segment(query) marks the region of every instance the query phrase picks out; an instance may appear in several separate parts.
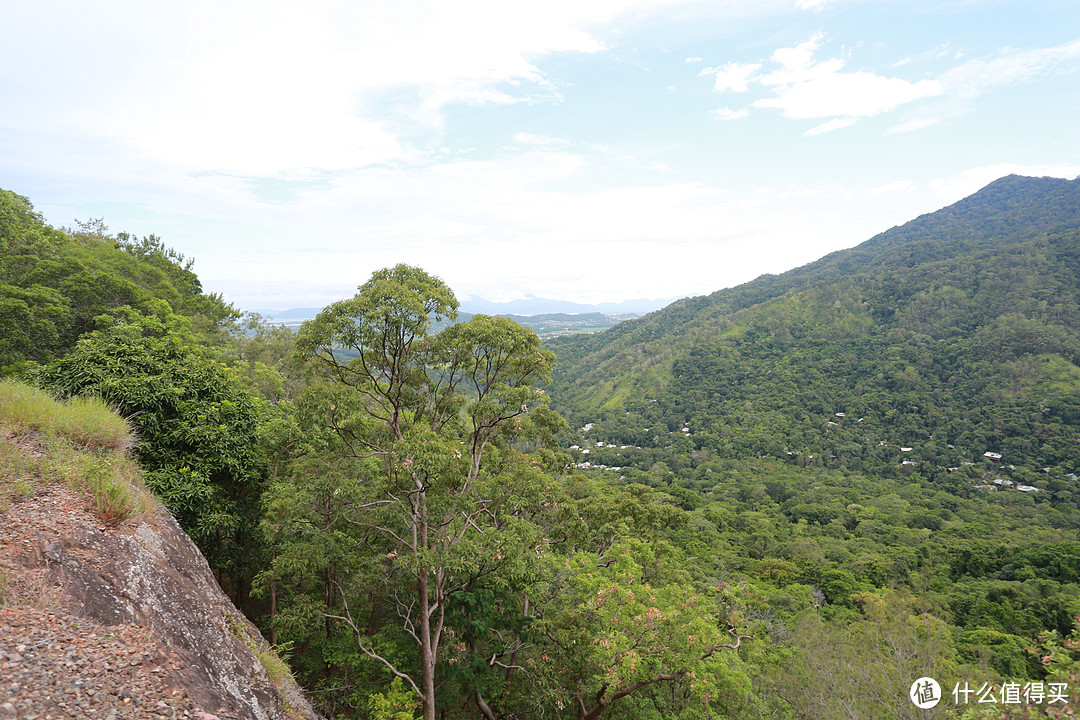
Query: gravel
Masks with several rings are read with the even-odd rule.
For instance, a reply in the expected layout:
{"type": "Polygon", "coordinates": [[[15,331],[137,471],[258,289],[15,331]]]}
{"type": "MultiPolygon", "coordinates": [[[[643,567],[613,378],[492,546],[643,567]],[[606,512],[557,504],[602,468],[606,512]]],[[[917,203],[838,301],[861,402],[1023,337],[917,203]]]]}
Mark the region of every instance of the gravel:
{"type": "Polygon", "coordinates": [[[178,656],[166,647],[161,647],[145,629],[130,625],[104,626],[60,612],[16,605],[0,609],[0,720],[54,720],[72,718],[100,718],[104,720],[119,720],[123,718],[192,718],[199,720],[232,720],[230,715],[208,712],[193,705],[176,682],[184,673],[178,656]]]}

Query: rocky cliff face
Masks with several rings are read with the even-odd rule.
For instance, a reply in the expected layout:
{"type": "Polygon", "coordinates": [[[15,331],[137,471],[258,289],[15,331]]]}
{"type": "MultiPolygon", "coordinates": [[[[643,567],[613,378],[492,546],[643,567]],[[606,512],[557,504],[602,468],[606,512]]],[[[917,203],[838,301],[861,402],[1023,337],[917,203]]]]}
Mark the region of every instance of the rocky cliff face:
{"type": "Polygon", "coordinates": [[[203,556],[164,508],[159,507],[110,528],[98,519],[90,497],[58,483],[38,483],[31,496],[0,503],[0,558],[0,718],[153,717],[237,718],[245,720],[318,719],[282,663],[261,636],[220,590],[203,556]]]}

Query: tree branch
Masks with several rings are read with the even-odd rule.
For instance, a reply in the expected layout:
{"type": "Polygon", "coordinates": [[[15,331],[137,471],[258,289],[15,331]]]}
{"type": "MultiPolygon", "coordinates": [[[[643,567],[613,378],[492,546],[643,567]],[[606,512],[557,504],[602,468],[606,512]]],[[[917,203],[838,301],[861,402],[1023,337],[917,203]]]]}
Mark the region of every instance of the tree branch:
{"type": "Polygon", "coordinates": [[[363,635],[353,620],[343,590],[339,587],[345,609],[346,616],[323,613],[324,617],[344,621],[353,631],[359,648],[368,656],[384,664],[393,674],[407,682],[417,696],[424,699],[420,689],[410,676],[400,671],[388,660],[380,655],[370,648],[366,647],[362,639],[363,635]]]}

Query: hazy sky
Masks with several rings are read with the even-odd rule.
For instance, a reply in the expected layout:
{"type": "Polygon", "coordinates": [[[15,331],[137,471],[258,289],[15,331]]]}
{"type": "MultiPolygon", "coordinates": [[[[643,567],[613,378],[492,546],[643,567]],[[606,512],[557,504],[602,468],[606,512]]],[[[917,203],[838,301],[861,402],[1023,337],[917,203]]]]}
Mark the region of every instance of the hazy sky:
{"type": "Polygon", "coordinates": [[[28,197],[54,226],[102,216],[112,230],[156,235],[195,260],[203,284],[248,310],[314,306],[351,295],[375,268],[408,261],[445,278],[460,296],[507,301],[527,294],[586,302],[699,295],[797,266],[948,204],[1008,172],[1074,177],[1080,173],[1080,8],[1078,0],[642,0],[250,2],[0,0],[0,186],[28,197]]]}

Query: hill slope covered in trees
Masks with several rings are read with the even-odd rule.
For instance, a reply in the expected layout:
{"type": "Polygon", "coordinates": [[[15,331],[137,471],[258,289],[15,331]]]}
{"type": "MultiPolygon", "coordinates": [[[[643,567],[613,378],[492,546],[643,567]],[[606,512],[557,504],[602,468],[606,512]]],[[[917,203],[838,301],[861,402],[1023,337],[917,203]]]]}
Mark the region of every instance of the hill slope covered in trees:
{"type": "Polygon", "coordinates": [[[676,303],[663,310],[596,336],[560,339],[550,343],[560,360],[552,393],[557,407],[609,441],[671,451],[656,457],[772,457],[833,466],[882,470],[909,461],[931,476],[991,451],[1004,454],[1005,462],[1035,472],[1050,466],[1068,475],[1080,466],[1080,181],[1009,176],[952,206],[881,234],[860,245],[779,276],[764,276],[744,285],[676,303]]]}

